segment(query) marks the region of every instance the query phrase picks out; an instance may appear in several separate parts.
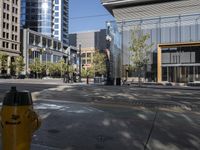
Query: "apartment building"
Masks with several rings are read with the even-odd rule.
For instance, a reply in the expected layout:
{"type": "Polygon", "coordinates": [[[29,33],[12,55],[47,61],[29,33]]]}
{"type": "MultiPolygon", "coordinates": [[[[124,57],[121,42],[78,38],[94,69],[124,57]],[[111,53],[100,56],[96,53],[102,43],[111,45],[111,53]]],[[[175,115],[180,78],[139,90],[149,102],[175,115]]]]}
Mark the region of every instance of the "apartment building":
{"type": "Polygon", "coordinates": [[[1,67],[0,72],[1,73],[10,75],[12,71],[9,67],[14,60],[14,57],[19,56],[20,52],[20,0],[1,0],[0,3],[0,53],[6,55],[7,61],[7,65],[6,69],[1,67]]]}
{"type": "Polygon", "coordinates": [[[75,33],[69,34],[69,41],[70,45],[75,47],[79,48],[79,45],[81,45],[81,58],[82,62],[81,63],[84,68],[86,68],[90,67],[92,62],[93,62],[93,58],[95,51],[101,51],[105,50],[106,46],[106,30],[104,29],[97,31],[90,31],[75,33]]]}

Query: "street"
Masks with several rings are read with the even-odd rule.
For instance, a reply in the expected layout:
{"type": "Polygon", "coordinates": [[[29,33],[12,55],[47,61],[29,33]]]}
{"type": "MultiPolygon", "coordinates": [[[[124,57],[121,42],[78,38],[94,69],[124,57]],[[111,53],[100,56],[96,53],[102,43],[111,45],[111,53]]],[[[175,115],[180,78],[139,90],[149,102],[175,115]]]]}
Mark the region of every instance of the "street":
{"type": "Polygon", "coordinates": [[[34,84],[29,81],[1,81],[0,85],[1,97],[4,97],[4,93],[10,89],[10,86],[17,86],[17,89],[31,91],[34,102],[34,107],[42,119],[42,125],[38,131],[33,134],[32,150],[96,150],[100,149],[107,150],[120,150],[124,149],[129,150],[135,149],[140,150],[198,150],[200,146],[200,116],[199,107],[200,95],[199,90],[192,90],[173,88],[140,88],[128,86],[123,86],[119,87],[113,86],[103,86],[79,84],[63,84],[55,81],[54,84],[46,81],[39,81],[40,85],[34,84]]]}

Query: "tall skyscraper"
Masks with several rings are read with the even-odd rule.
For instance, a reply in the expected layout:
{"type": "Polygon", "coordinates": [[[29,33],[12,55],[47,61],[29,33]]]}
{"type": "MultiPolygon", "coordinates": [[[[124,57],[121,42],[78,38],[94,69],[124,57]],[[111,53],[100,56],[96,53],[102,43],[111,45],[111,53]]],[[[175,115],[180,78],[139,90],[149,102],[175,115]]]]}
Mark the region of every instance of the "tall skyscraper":
{"type": "Polygon", "coordinates": [[[68,43],[68,0],[21,0],[21,27],[24,28],[28,28],[37,32],[39,32],[48,36],[54,37],[59,40],[63,42],[63,44],[67,45],[68,43]]]}
{"type": "Polygon", "coordinates": [[[57,39],[62,41],[64,45],[65,43],[67,46],[69,42],[68,37],[68,0],[55,0],[55,13],[54,17],[55,15],[54,28],[54,35],[56,39],[57,37],[57,39]]]}
{"type": "Polygon", "coordinates": [[[10,74],[11,72],[11,68],[8,66],[10,66],[12,61],[14,61],[14,57],[18,56],[20,53],[20,25],[19,21],[20,15],[20,0],[9,0],[11,1],[5,0],[1,0],[0,3],[0,53],[6,55],[7,67],[3,68],[1,63],[0,69],[0,73],[5,73],[10,74]]]}

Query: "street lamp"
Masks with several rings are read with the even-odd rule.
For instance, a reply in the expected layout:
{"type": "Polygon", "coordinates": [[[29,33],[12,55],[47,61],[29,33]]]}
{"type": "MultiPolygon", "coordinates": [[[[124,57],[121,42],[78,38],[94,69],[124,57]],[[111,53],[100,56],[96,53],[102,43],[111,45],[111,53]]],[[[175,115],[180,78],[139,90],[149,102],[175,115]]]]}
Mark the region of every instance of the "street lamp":
{"type": "Polygon", "coordinates": [[[81,44],[79,44],[79,82],[81,82],[81,62],[82,64],[81,59],[81,44]]]}
{"type": "MultiPolygon", "coordinates": [[[[46,53],[45,54],[45,58],[46,70],[46,77],[47,75],[47,48],[42,48],[42,53],[46,53]]],[[[44,54],[42,54],[42,55],[43,55],[44,54]]]]}
{"type": "Polygon", "coordinates": [[[34,61],[33,59],[35,65],[36,71],[34,76],[37,76],[38,78],[37,65],[35,58],[36,58],[36,53],[37,49],[38,48],[34,47],[32,48],[31,49],[32,53],[33,51],[33,57],[34,61]]]}

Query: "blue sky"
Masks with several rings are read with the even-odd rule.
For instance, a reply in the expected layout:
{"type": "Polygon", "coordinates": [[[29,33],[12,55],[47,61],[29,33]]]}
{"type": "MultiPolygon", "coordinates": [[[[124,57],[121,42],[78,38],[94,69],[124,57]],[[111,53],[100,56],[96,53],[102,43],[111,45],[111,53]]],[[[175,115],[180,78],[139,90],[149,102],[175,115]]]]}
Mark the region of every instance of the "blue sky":
{"type": "Polygon", "coordinates": [[[109,13],[101,4],[100,0],[69,0],[69,33],[79,32],[92,30],[96,30],[100,29],[105,28],[105,21],[109,20],[113,20],[113,18],[109,13]],[[92,17],[92,16],[96,16],[97,17],[92,17]],[[102,15],[104,16],[99,16],[102,15]]]}

